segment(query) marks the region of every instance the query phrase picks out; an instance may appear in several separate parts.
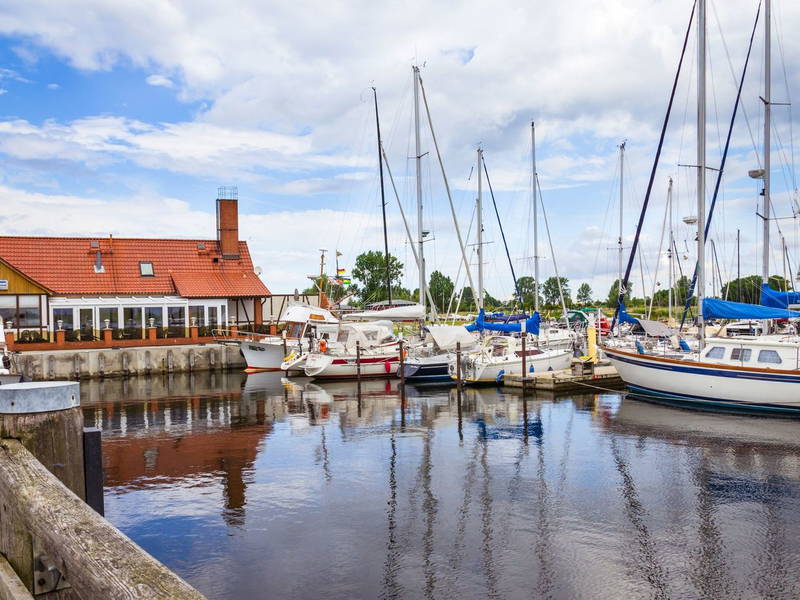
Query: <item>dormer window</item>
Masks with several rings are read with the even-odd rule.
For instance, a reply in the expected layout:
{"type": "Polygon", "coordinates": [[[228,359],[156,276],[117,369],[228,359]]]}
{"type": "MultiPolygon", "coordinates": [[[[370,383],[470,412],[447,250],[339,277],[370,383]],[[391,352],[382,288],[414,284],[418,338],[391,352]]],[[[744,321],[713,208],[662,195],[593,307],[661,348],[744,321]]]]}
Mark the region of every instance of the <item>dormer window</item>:
{"type": "Polygon", "coordinates": [[[154,277],[154,270],[152,262],[139,262],[140,272],[141,277],[154,277]]]}

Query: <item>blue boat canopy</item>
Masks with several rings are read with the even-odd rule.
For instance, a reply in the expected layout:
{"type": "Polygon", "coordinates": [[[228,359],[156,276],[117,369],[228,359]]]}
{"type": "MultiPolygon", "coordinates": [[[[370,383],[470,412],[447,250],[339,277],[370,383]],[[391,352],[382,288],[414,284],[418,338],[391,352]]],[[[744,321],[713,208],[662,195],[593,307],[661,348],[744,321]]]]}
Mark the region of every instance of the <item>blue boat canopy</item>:
{"type": "Polygon", "coordinates": [[[714,298],[705,298],[703,301],[703,318],[708,319],[720,318],[723,319],[765,319],[788,318],[796,318],[800,317],[800,312],[769,306],[765,306],[721,300],[714,298]]]}
{"type": "Polygon", "coordinates": [[[800,292],[785,292],[774,290],[766,283],[762,284],[761,293],[760,304],[764,306],[769,307],[788,309],[789,305],[794,304],[800,304],[800,292]]]}
{"type": "MultiPolygon", "coordinates": [[[[475,322],[465,327],[469,331],[479,331],[486,330],[490,331],[509,332],[522,332],[522,322],[508,323],[494,323],[485,321],[485,312],[481,310],[475,322]]],[[[525,327],[525,331],[534,335],[539,335],[540,329],[540,314],[537,312],[524,321],[525,327]]]]}
{"type": "Polygon", "coordinates": [[[637,319],[628,314],[624,303],[619,303],[618,319],[620,323],[629,323],[635,325],[639,325],[639,319],[637,319]]]}

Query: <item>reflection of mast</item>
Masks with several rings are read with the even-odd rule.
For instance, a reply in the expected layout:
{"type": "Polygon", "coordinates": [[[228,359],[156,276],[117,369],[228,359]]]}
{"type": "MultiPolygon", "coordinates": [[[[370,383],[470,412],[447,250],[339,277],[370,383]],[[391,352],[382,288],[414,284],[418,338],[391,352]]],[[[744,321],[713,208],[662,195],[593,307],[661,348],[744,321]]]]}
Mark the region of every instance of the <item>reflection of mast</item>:
{"type": "Polygon", "coordinates": [[[482,550],[487,589],[487,598],[499,598],[497,587],[497,576],[494,565],[492,529],[492,509],[491,476],[489,470],[487,457],[488,447],[486,436],[481,436],[481,456],[480,461],[483,474],[483,485],[481,495],[481,518],[482,550]]]}
{"type": "Polygon", "coordinates": [[[431,440],[432,432],[429,427],[424,438],[422,463],[420,469],[422,478],[424,498],[423,503],[423,511],[425,515],[425,531],[423,535],[424,568],[425,578],[425,597],[430,599],[434,598],[434,594],[436,579],[436,573],[435,566],[432,560],[434,541],[433,536],[438,502],[432,493],[431,480],[431,440]]]}
{"type": "Polygon", "coordinates": [[[611,448],[616,467],[622,479],[622,491],[626,514],[636,531],[636,541],[638,545],[639,557],[635,564],[641,572],[643,579],[652,586],[654,598],[665,599],[669,597],[666,581],[666,572],[658,562],[655,547],[644,519],[646,515],[645,510],[638,497],[634,481],[617,445],[617,437],[611,437],[611,448]]]}
{"type": "Polygon", "coordinates": [[[695,566],[691,578],[702,597],[708,598],[725,597],[734,597],[735,586],[726,567],[726,562],[722,537],[714,518],[715,509],[713,496],[710,487],[710,479],[705,451],[700,449],[696,465],[692,472],[692,478],[697,490],[697,514],[700,525],[698,529],[700,546],[697,551],[695,560],[690,562],[695,566]]]}
{"type": "Polygon", "coordinates": [[[387,556],[385,564],[383,592],[383,597],[392,599],[401,597],[402,589],[397,580],[398,563],[399,552],[398,552],[396,515],[397,507],[397,485],[396,472],[397,450],[395,436],[391,436],[391,455],[389,469],[389,497],[387,513],[388,529],[387,556]]]}
{"type": "MultiPolygon", "coordinates": [[[[545,474],[544,447],[544,441],[540,439],[538,445],[537,491],[538,517],[538,533],[535,545],[535,553],[540,563],[537,594],[542,597],[549,597],[553,587],[552,562],[553,552],[552,548],[550,526],[548,514],[550,501],[545,474]]],[[[537,421],[541,424],[541,408],[537,407],[537,421]]]]}
{"type": "Polygon", "coordinates": [[[479,442],[476,441],[473,445],[472,454],[468,462],[464,478],[463,491],[463,500],[458,515],[456,530],[455,540],[451,554],[450,565],[454,571],[460,566],[463,552],[466,524],[472,499],[472,491],[475,481],[475,477],[478,455],[478,451],[480,447],[479,442]]]}

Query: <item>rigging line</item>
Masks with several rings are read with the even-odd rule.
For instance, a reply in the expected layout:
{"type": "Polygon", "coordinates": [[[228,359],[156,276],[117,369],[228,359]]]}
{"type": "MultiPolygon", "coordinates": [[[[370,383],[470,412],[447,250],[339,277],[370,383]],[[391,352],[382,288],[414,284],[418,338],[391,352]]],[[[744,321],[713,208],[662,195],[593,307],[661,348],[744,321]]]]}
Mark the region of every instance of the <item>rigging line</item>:
{"type": "MultiPolygon", "coordinates": [[[[736,77],[729,51],[727,44],[716,9],[715,3],[712,0],[711,5],[712,9],[726,56],[731,76],[735,84],[736,77]]],[[[750,124],[750,120],[746,108],[746,106],[742,105],[742,112],[749,134],[758,168],[761,168],[761,157],[758,151],[757,143],[750,124]]],[[[761,2],[759,2],[758,9],[760,10],[761,6],[761,2]]]]}
{"type": "MultiPolygon", "coordinates": [[[[484,172],[486,176],[488,186],[493,205],[508,261],[514,283],[514,287],[518,298],[521,299],[522,297],[519,290],[518,281],[514,269],[512,260],[509,251],[502,223],[500,217],[488,172],[488,169],[486,165],[485,158],[482,159],[484,172]]],[[[523,307],[523,313],[525,312],[523,307]]]]}
{"type": "Polygon", "coordinates": [[[649,201],[657,169],[672,108],[679,79],[696,7],[696,3],[694,1],[684,40],[681,54],[674,80],[666,113],[663,123],[659,141],[642,207],[624,278],[622,284],[618,286],[618,300],[613,319],[611,328],[613,332],[626,291],[627,283],[632,269],[633,263],[649,201]]]}
{"type": "Polygon", "coordinates": [[[664,218],[662,224],[659,246],[653,280],[653,284],[649,309],[647,315],[647,319],[650,320],[652,314],[653,304],[656,293],[656,287],[659,269],[662,256],[663,244],[667,221],[668,220],[669,202],[665,202],[665,207],[664,218]]]}
{"type": "Polygon", "coordinates": [[[788,104],[791,159],[790,172],[791,170],[792,188],[796,193],[797,187],[794,160],[793,125],[791,95],[786,67],[786,62],[784,53],[783,38],[783,32],[781,28],[782,19],[778,17],[775,21],[775,27],[777,34],[777,39],[785,85],[786,101],[788,104]]]}
{"type": "Polygon", "coordinates": [[[555,276],[563,311],[563,316],[567,326],[567,329],[570,329],[570,325],[564,296],[563,286],[559,274],[551,237],[549,226],[549,223],[543,200],[542,192],[537,172],[535,176],[536,182],[536,187],[538,190],[540,204],[542,209],[542,213],[548,238],[548,242],[552,258],[555,276]]]}
{"type": "Polygon", "coordinates": [[[601,255],[606,257],[606,267],[608,262],[608,253],[602,250],[603,245],[609,245],[609,242],[603,238],[602,233],[606,231],[606,227],[610,210],[615,197],[617,179],[619,164],[619,160],[614,161],[615,168],[612,179],[612,185],[610,189],[605,212],[603,219],[602,226],[600,230],[601,235],[598,238],[597,250],[595,256],[592,272],[592,281],[597,275],[597,266],[598,260],[601,255]]]}
{"type": "MultiPolygon", "coordinates": [[[[734,125],[738,108],[741,103],[741,94],[750,57],[754,38],[760,15],[761,9],[761,3],[759,3],[740,81],[728,130],[720,167],[717,173],[716,181],[713,195],[705,225],[704,235],[708,236],[711,223],[726,163],[734,125]]],[[[700,257],[698,257],[686,299],[680,325],[679,331],[682,331],[694,292],[697,280],[697,269],[700,257]]]]}
{"type": "Polygon", "coordinates": [[[422,92],[422,96],[431,135],[440,168],[446,191],[453,221],[458,240],[467,277],[469,279],[471,290],[475,288],[465,249],[452,198],[449,182],[445,170],[434,129],[428,102],[426,92],[421,75],[417,72],[418,79],[420,88],[422,92]]]}

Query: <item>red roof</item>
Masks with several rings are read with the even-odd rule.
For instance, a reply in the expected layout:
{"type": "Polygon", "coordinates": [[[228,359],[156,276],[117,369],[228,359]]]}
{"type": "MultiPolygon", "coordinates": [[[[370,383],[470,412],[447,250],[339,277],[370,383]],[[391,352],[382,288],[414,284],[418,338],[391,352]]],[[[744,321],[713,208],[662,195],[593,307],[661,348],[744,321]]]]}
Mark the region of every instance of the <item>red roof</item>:
{"type": "Polygon", "coordinates": [[[0,236],[0,259],[30,279],[58,295],[179,295],[187,297],[259,297],[271,295],[254,271],[246,242],[239,241],[240,259],[222,259],[217,240],[44,237],[0,236]],[[141,276],[140,265],[143,261],[153,263],[153,276],[141,276]],[[95,272],[96,254],[99,249],[104,273],[95,272]]]}

